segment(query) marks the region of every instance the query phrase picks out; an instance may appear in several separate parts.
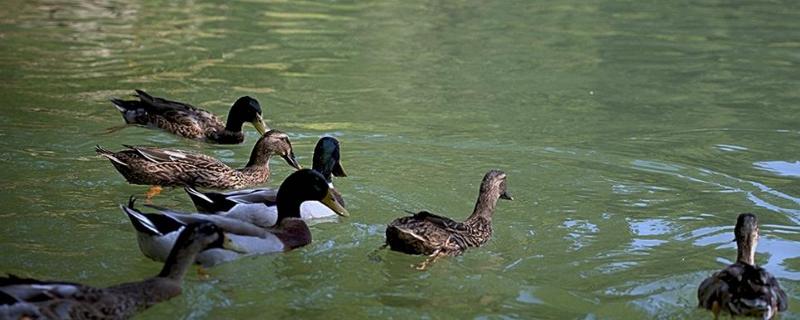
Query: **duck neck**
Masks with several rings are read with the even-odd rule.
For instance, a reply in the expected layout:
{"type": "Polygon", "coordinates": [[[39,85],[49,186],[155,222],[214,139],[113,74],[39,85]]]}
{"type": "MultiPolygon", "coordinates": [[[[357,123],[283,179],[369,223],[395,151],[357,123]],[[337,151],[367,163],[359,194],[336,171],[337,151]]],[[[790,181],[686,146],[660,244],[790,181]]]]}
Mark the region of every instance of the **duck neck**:
{"type": "Polygon", "coordinates": [[[277,207],[278,213],[276,225],[280,225],[283,220],[287,218],[301,218],[300,209],[301,201],[292,200],[286,201],[287,200],[281,201],[277,198],[277,207]]]}
{"type": "Polygon", "coordinates": [[[737,262],[744,263],[750,265],[755,265],[756,241],[752,235],[747,235],[737,240],[737,262]]]}
{"type": "Polygon", "coordinates": [[[488,192],[482,190],[479,195],[474,208],[473,212],[466,221],[485,220],[491,221],[492,216],[495,210],[496,205],[499,195],[494,192],[488,192]]]}
{"type": "Polygon", "coordinates": [[[183,247],[178,246],[185,245],[176,240],[176,243],[165,262],[163,267],[158,277],[171,279],[180,282],[185,273],[194,262],[196,256],[200,248],[196,248],[195,246],[183,247]]]}
{"type": "Polygon", "coordinates": [[[243,125],[245,121],[242,120],[238,117],[236,115],[234,111],[236,107],[232,107],[229,112],[227,118],[225,129],[227,131],[235,133],[237,132],[241,132],[242,130],[243,125]]]}
{"type": "Polygon", "coordinates": [[[241,171],[247,178],[255,183],[260,183],[265,181],[269,178],[270,174],[269,161],[271,157],[271,152],[262,147],[257,143],[251,153],[250,159],[246,166],[241,171]]]}

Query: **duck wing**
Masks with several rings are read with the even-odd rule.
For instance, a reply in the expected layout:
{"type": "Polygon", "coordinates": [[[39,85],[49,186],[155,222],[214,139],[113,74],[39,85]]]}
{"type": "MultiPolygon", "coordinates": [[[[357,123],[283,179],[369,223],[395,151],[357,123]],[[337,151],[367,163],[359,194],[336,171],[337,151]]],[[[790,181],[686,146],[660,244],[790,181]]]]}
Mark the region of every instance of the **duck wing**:
{"type": "Polygon", "coordinates": [[[445,217],[436,215],[424,211],[413,215],[396,219],[389,224],[386,230],[386,236],[387,242],[393,250],[399,251],[411,254],[420,254],[429,255],[439,250],[447,249],[450,245],[450,241],[454,236],[458,237],[467,228],[461,223],[445,217]]]}
{"type": "Polygon", "coordinates": [[[192,166],[205,171],[216,171],[223,172],[231,169],[229,166],[212,157],[203,154],[174,149],[164,149],[152,147],[148,147],[125,145],[124,146],[134,152],[140,157],[154,163],[159,164],[173,163],[183,166],[192,166]]]}
{"type": "Polygon", "coordinates": [[[225,193],[215,192],[203,192],[191,187],[185,187],[185,190],[194,204],[197,210],[202,213],[229,213],[235,206],[245,204],[263,204],[267,206],[273,206],[276,204],[277,190],[269,189],[251,189],[239,190],[225,193]]]}
{"type": "Polygon", "coordinates": [[[412,216],[414,219],[428,223],[451,232],[461,232],[467,230],[465,225],[461,222],[456,221],[446,217],[438,215],[426,211],[422,211],[417,213],[412,216]]]}

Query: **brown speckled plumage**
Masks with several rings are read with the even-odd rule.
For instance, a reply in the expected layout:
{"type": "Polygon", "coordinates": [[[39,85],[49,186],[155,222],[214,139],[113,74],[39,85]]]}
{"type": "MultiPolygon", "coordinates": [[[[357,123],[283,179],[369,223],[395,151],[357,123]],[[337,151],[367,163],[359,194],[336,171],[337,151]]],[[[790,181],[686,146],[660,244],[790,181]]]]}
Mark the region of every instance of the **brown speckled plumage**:
{"type": "Polygon", "coordinates": [[[732,316],[750,316],[771,319],[780,311],[785,311],[788,307],[788,299],[785,292],[781,289],[777,279],[764,269],[755,265],[755,250],[758,238],[758,227],[756,215],[746,213],[739,215],[734,232],[736,237],[737,245],[737,261],[703,281],[698,288],[698,298],[699,306],[712,311],[716,319],[720,313],[726,313],[732,316]]]}
{"type": "Polygon", "coordinates": [[[266,182],[270,175],[269,160],[272,155],[278,155],[282,157],[292,166],[299,168],[294,156],[291,145],[286,134],[276,130],[270,130],[256,142],[247,165],[241,169],[234,169],[214,158],[205,155],[177,150],[143,147],[128,146],[127,150],[116,152],[109,151],[98,146],[96,152],[109,159],[117,170],[126,178],[129,183],[136,184],[164,186],[189,186],[222,189],[242,188],[259,184],[266,182]]]}
{"type": "Polygon", "coordinates": [[[111,99],[111,101],[122,114],[127,124],[135,124],[162,129],[180,136],[212,143],[229,144],[238,144],[244,141],[242,126],[244,122],[251,122],[262,135],[267,129],[263,122],[261,107],[257,100],[247,96],[241,97],[232,105],[228,115],[227,123],[223,123],[219,117],[209,112],[186,103],[154,97],[141,90],[136,90],[136,95],[140,100],[131,100],[111,99]]]}
{"type": "Polygon", "coordinates": [[[222,241],[223,234],[213,223],[201,223],[188,226],[179,237],[161,272],[155,277],[136,282],[125,283],[105,288],[96,288],[75,283],[56,281],[42,281],[17,277],[12,275],[0,278],[0,293],[4,298],[0,307],[0,317],[12,319],[126,319],[158,303],[169,299],[181,293],[181,283],[183,276],[199,251],[214,243],[222,241]]]}
{"type": "Polygon", "coordinates": [[[492,236],[492,216],[495,210],[496,203],[499,198],[511,199],[506,190],[506,174],[501,171],[493,170],[486,174],[481,185],[479,195],[472,215],[463,222],[458,222],[446,217],[435,215],[425,211],[420,212],[411,216],[399,218],[391,222],[386,229],[386,244],[393,250],[411,254],[429,255],[434,258],[441,256],[454,256],[462,254],[467,248],[480,246],[487,242],[492,236]]]}

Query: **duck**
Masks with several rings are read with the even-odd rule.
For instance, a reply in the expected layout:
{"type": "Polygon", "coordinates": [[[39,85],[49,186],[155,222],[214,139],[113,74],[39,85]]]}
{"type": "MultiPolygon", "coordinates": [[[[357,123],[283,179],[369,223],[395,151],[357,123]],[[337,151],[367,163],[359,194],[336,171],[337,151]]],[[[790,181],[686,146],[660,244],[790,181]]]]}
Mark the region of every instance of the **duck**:
{"type": "Polygon", "coordinates": [[[427,260],[416,266],[420,270],[424,270],[442,256],[459,256],[470,247],[479,247],[491,239],[492,233],[492,219],[498,199],[513,200],[507,189],[507,175],[501,170],[491,170],[485,174],[480,186],[479,193],[473,212],[465,221],[459,222],[446,217],[433,214],[427,211],[421,211],[410,216],[398,218],[389,223],[385,231],[386,241],[382,248],[388,247],[392,250],[408,254],[429,256],[427,260]]]}
{"type": "Polygon", "coordinates": [[[752,213],[743,213],[738,216],[734,230],[735,240],[737,244],[737,257],[736,262],[719,271],[702,281],[697,292],[699,307],[709,310],[714,314],[714,319],[717,319],[720,313],[729,313],[732,317],[739,316],[758,317],[764,319],[772,319],[778,312],[785,311],[788,307],[788,298],[775,277],[763,268],[756,265],[755,260],[756,248],[759,236],[758,218],[752,213]]]}
{"type": "Polygon", "coordinates": [[[135,96],[140,100],[124,100],[116,98],[109,99],[112,103],[121,113],[126,124],[132,124],[155,128],[159,128],[182,137],[217,144],[241,144],[245,138],[242,127],[245,122],[250,122],[262,136],[269,129],[262,119],[262,109],[258,100],[249,96],[243,96],[237,99],[231,107],[225,124],[218,116],[210,112],[183,102],[173,101],[153,96],[137,88],[135,96]]]}
{"type": "Polygon", "coordinates": [[[244,168],[234,169],[214,158],[206,155],[174,149],[165,149],[153,147],[143,147],[124,145],[127,149],[115,152],[106,149],[98,145],[96,149],[97,154],[108,159],[116,169],[130,184],[152,185],[146,195],[148,200],[159,193],[163,186],[194,186],[219,189],[239,189],[263,183],[269,179],[270,175],[269,161],[272,155],[280,155],[292,168],[301,169],[295,157],[287,134],[278,130],[269,130],[254,144],[249,161],[244,168]]]}
{"type": "Polygon", "coordinates": [[[139,281],[119,284],[103,288],[93,287],[78,283],[59,281],[45,281],[9,275],[0,278],[0,319],[126,319],[156,304],[170,299],[181,294],[181,281],[196,255],[207,246],[222,245],[225,241],[221,229],[209,222],[188,224],[176,239],[175,244],[161,270],[156,276],[139,281]]]}
{"type": "Polygon", "coordinates": [[[336,212],[345,215],[349,213],[333,197],[323,176],[314,170],[301,169],[289,175],[280,185],[277,196],[277,222],[266,228],[256,221],[246,221],[225,216],[182,212],[151,205],[146,206],[156,209],[158,213],[144,213],[134,208],[132,203],[121,207],[123,211],[131,220],[136,230],[139,247],[146,257],[158,261],[165,259],[163,253],[171,250],[173,234],[189,223],[211,222],[220,227],[231,244],[226,247],[218,247],[210,248],[200,253],[196,262],[203,266],[208,267],[249,255],[282,252],[299,248],[311,243],[311,231],[300,215],[300,204],[306,201],[320,201],[336,212]]]}
{"type": "MultiPolygon", "coordinates": [[[[217,214],[249,221],[257,221],[263,227],[272,226],[277,220],[276,189],[264,188],[232,191],[227,193],[211,192],[201,192],[194,188],[188,186],[184,188],[198,211],[202,213],[217,214]]],[[[324,137],[319,139],[314,149],[312,169],[321,174],[326,180],[333,196],[339,204],[345,207],[341,194],[334,188],[331,177],[346,177],[347,175],[341,163],[340,156],[340,142],[334,137],[324,137]]],[[[326,206],[318,202],[306,202],[301,207],[301,218],[308,221],[315,220],[329,220],[342,215],[335,212],[326,206]]]]}

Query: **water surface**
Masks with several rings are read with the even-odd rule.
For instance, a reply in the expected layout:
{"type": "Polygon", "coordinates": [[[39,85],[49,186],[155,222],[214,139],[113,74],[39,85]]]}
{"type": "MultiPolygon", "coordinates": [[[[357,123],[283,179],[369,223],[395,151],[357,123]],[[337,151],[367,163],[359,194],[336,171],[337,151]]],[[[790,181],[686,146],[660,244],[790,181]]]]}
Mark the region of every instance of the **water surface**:
{"type": "MultiPolygon", "coordinates": [[[[739,212],[756,212],[762,226],[757,261],[778,277],[792,301],[783,319],[800,319],[800,90],[800,8],[792,1],[729,2],[595,1],[266,1],[191,1],[7,1],[0,13],[0,181],[0,270],[25,276],[80,281],[99,286],[139,279],[157,273],[161,266],[140,255],[130,223],[117,207],[132,194],[142,194],[147,187],[128,185],[106,161],[94,155],[93,145],[147,144],[201,151],[238,166],[245,163],[257,134],[247,126],[247,142],[239,146],[210,146],[139,127],[106,133],[123,121],[107,99],[129,95],[135,88],[194,103],[223,115],[237,96],[250,95],[261,100],[269,125],[289,132],[301,162],[308,167],[317,137],[330,134],[342,140],[344,165],[350,176],[335,181],[349,204],[350,219],[313,226],[314,243],[291,253],[250,258],[213,268],[210,281],[189,274],[182,296],[142,313],[141,319],[185,318],[198,319],[285,317],[320,318],[521,318],[563,319],[710,318],[709,314],[695,309],[697,284],[735,258],[732,227],[739,212]],[[491,168],[506,170],[515,201],[501,201],[494,220],[495,238],[484,247],[441,261],[424,273],[409,268],[422,259],[384,251],[378,263],[366,256],[383,242],[384,225],[407,210],[427,210],[457,218],[470,214],[482,175],[491,168]]],[[[191,205],[180,189],[155,198],[157,204],[186,209],[191,205]]],[[[289,173],[288,165],[274,160],[273,187],[289,173]]]]}

